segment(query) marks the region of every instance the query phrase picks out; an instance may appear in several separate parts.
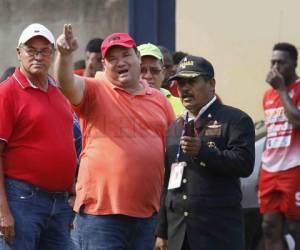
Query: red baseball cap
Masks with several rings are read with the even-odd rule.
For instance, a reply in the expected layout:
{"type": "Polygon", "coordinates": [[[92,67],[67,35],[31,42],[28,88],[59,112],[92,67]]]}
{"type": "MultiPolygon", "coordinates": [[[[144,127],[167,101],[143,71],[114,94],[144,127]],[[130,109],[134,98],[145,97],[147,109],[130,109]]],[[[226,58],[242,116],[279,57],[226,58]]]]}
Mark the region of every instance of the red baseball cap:
{"type": "Polygon", "coordinates": [[[136,47],[136,44],[132,37],[128,36],[130,35],[126,33],[112,33],[112,34],[105,38],[103,42],[102,43],[101,48],[102,58],[105,58],[106,54],[107,50],[113,46],[122,46],[128,48],[132,48],[136,47]]]}

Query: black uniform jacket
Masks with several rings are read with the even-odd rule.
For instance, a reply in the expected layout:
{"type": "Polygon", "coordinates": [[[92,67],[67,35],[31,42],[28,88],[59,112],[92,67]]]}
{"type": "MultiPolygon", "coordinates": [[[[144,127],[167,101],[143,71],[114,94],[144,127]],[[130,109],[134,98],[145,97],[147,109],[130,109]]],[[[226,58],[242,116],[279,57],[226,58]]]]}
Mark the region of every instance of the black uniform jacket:
{"type": "Polygon", "coordinates": [[[175,162],[180,138],[184,124],[184,119],[180,116],[168,130],[167,135],[167,145],[164,188],[161,199],[161,208],[158,215],[158,222],[155,235],[168,240],[168,250],[180,250],[185,236],[187,236],[191,249],[200,250],[243,250],[243,228],[240,202],[242,197],[239,178],[249,176],[253,170],[255,154],[255,134],[253,122],[247,114],[235,108],[221,104],[217,99],[195,122],[195,127],[201,140],[201,147],[197,157],[193,157],[182,154],[179,161],[184,161],[188,163],[184,170],[181,186],[175,189],[167,190],[170,174],[171,165],[175,162]]]}

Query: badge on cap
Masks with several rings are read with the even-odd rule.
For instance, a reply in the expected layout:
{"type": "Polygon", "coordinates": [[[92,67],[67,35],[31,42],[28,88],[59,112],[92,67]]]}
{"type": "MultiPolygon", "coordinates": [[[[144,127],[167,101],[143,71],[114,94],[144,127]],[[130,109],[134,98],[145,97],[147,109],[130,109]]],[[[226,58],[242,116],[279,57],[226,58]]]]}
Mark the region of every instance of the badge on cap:
{"type": "Polygon", "coordinates": [[[194,62],[192,61],[184,60],[184,61],[180,63],[179,67],[183,69],[187,67],[188,66],[194,66],[194,62]]]}

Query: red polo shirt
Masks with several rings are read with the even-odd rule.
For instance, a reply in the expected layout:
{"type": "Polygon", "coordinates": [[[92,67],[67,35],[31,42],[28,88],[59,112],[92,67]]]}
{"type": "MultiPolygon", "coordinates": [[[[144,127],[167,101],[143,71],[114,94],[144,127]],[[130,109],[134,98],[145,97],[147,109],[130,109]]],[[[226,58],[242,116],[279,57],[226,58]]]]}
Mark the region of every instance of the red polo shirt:
{"type": "Polygon", "coordinates": [[[14,74],[0,85],[0,140],[5,141],[6,145],[2,154],[4,174],[13,178],[27,182],[50,191],[70,191],[73,183],[76,164],[75,150],[73,140],[73,121],[71,109],[69,104],[56,86],[53,80],[49,78],[48,88],[46,92],[34,87],[17,68],[14,74]]]}

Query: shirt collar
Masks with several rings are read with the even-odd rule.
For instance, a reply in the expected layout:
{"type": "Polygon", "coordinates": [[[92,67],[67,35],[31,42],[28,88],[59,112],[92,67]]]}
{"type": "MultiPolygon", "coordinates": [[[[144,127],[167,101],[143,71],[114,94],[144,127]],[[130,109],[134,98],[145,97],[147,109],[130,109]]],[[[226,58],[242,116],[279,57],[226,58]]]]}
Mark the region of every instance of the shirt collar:
{"type": "Polygon", "coordinates": [[[166,97],[170,97],[171,95],[170,91],[166,90],[168,89],[160,88],[160,92],[166,97]]]}
{"type": "MultiPolygon", "coordinates": [[[[16,68],[15,73],[14,71],[13,77],[17,82],[20,86],[21,88],[25,89],[30,87],[36,89],[38,89],[38,87],[33,84],[20,70],[20,68],[16,68]]],[[[48,84],[49,84],[53,86],[57,86],[56,82],[55,82],[54,78],[49,75],[48,76],[48,84]]]]}
{"type": "MultiPolygon", "coordinates": [[[[195,120],[199,119],[202,114],[215,102],[217,98],[216,95],[206,104],[206,105],[201,108],[199,112],[195,118],[189,118],[189,120],[193,119],[195,120]]],[[[189,111],[184,111],[182,115],[183,119],[186,117],[186,113],[189,111]]]]}
{"type": "MultiPolygon", "coordinates": [[[[140,79],[139,84],[143,85],[144,89],[143,91],[137,94],[138,95],[151,95],[153,92],[152,88],[149,85],[146,81],[140,79]]],[[[105,75],[104,73],[101,77],[96,77],[99,79],[104,80],[109,87],[115,90],[120,90],[130,94],[129,92],[128,92],[123,88],[115,85],[109,81],[105,75]]]]}

